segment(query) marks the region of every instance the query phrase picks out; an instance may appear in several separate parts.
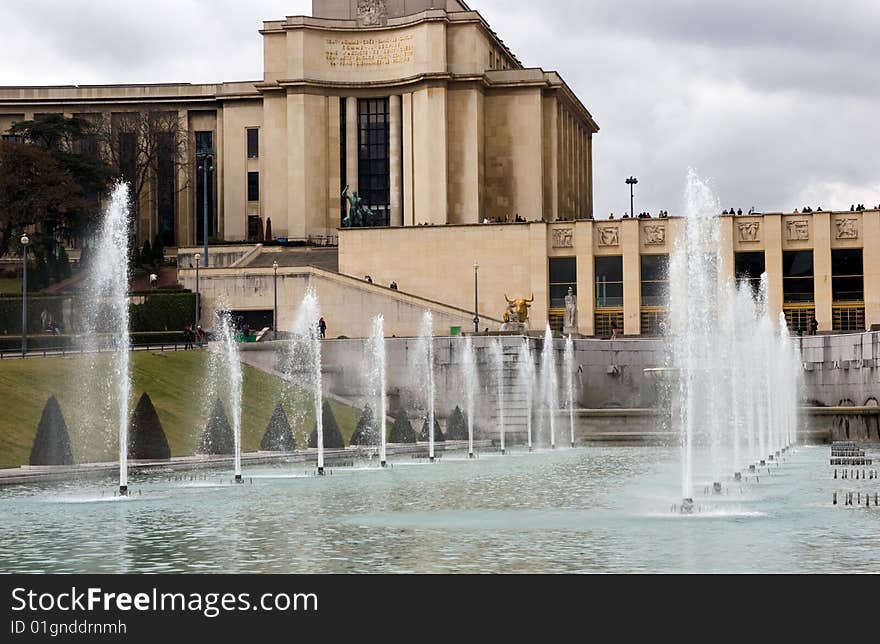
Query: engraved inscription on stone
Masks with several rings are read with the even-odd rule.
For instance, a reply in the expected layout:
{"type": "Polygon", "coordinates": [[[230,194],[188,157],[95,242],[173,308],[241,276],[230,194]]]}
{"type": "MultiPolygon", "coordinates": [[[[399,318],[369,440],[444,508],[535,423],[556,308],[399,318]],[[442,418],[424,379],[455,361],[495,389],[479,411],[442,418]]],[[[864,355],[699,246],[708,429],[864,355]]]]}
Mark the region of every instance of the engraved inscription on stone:
{"type": "Polygon", "coordinates": [[[351,68],[378,67],[410,63],[413,58],[414,50],[412,34],[403,35],[351,38],[327,38],[325,42],[326,47],[325,54],[326,61],[331,68],[351,68]]]}
{"type": "Polygon", "coordinates": [[[839,218],[834,221],[837,229],[836,237],[838,240],[859,239],[858,219],[854,218],[839,218]]]}
{"type": "Polygon", "coordinates": [[[740,242],[755,242],[759,241],[760,222],[755,221],[753,222],[738,223],[739,236],[740,242]]]}
{"type": "Polygon", "coordinates": [[[553,248],[574,248],[573,237],[573,229],[569,228],[564,228],[562,229],[553,229],[552,233],[553,237],[553,248]]]}
{"type": "Polygon", "coordinates": [[[809,222],[806,220],[794,220],[787,223],[788,237],[788,241],[809,241],[809,222]]]}
{"type": "Polygon", "coordinates": [[[664,225],[647,225],[644,227],[645,239],[645,245],[664,245],[666,241],[666,230],[664,225]]]}
{"type": "Polygon", "coordinates": [[[372,26],[384,26],[387,22],[387,11],[386,0],[358,0],[357,9],[357,19],[359,26],[369,27],[372,26]]]}
{"type": "Polygon", "coordinates": [[[611,247],[612,246],[619,246],[619,228],[615,226],[611,227],[599,227],[598,231],[599,235],[599,246],[611,247]]]}

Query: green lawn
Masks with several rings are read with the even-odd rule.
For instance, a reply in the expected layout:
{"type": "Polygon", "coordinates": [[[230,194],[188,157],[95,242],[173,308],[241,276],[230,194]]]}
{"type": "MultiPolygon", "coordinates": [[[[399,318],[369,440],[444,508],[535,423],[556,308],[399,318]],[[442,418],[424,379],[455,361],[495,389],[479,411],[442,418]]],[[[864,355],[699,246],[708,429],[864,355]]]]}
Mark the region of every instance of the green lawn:
{"type": "MultiPolygon", "coordinates": [[[[82,389],[86,364],[82,357],[5,360],[0,363],[0,469],[27,464],[42,409],[51,394],[57,397],[69,428],[75,462],[91,462],[116,459],[117,450],[113,423],[85,427],[82,389]]],[[[208,360],[208,353],[193,351],[172,353],[132,353],[133,392],[131,410],[145,391],[150,395],[164,429],[174,457],[194,454],[205,421],[202,415],[205,370],[208,360]]],[[[307,446],[307,434],[314,428],[314,413],[310,398],[288,387],[281,380],[246,366],[244,372],[242,423],[242,444],[245,452],[257,451],[274,408],[280,401],[284,404],[300,447],[307,446]]],[[[331,402],[331,406],[347,443],[360,416],[359,410],[331,402]]]]}
{"type": "Polygon", "coordinates": [[[0,295],[12,295],[21,293],[21,278],[6,278],[0,277],[0,295]]]}

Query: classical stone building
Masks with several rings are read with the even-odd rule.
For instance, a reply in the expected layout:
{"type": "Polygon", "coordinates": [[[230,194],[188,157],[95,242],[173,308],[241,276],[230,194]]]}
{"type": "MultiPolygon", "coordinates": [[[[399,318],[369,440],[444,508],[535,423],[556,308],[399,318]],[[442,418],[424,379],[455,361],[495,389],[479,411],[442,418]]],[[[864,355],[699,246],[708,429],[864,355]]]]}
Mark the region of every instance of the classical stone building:
{"type": "Polygon", "coordinates": [[[548,221],[592,216],[591,138],[599,129],[587,110],[556,72],[525,68],[478,13],[459,0],[314,0],[312,17],[295,16],[263,23],[264,75],[256,81],[202,85],[185,84],[0,88],[0,134],[17,121],[48,113],[75,115],[111,125],[121,167],[132,163],[137,144],[126,130],[126,114],[152,112],[169,113],[190,140],[182,165],[157,154],[156,169],[137,207],[140,241],[161,234],[169,248],[202,243],[206,211],[208,236],[230,241],[256,241],[270,218],[273,238],[300,239],[335,237],[350,207],[342,192],[357,193],[373,215],[358,225],[399,226],[466,224],[500,218],[548,221]]]}
{"type": "MultiPolygon", "coordinates": [[[[666,265],[685,220],[677,218],[593,221],[592,136],[599,130],[591,115],[557,73],[523,66],[480,16],[459,0],[314,0],[312,14],[263,23],[264,73],[262,80],[214,85],[95,86],[0,88],[0,134],[16,121],[50,112],[86,116],[119,131],[112,144],[130,151],[132,144],[124,116],[149,111],[169,115],[188,133],[189,145],[181,165],[163,156],[137,208],[140,239],[162,234],[168,247],[177,246],[181,281],[195,290],[194,258],[203,239],[204,213],[208,212],[208,236],[229,242],[256,241],[271,218],[273,239],[311,240],[339,248],[320,255],[250,247],[213,249],[211,268],[200,273],[206,312],[221,300],[261,321],[271,319],[276,282],[279,290],[278,327],[290,326],[304,289],[317,287],[334,335],[363,336],[373,315],[384,313],[389,335],[416,334],[423,310],[434,310],[438,334],[453,325],[472,329],[475,296],[482,329],[498,330],[507,297],[531,299],[531,329],[562,328],[568,290],[577,296],[576,328],[583,336],[656,335],[665,321],[666,265]],[[353,209],[342,194],[358,195],[366,209],[353,209]]],[[[814,317],[821,331],[859,331],[880,324],[880,211],[773,214],[722,218],[721,257],[724,276],[756,280],[766,270],[770,311],[785,314],[791,327],[808,329],[814,317]]]]}

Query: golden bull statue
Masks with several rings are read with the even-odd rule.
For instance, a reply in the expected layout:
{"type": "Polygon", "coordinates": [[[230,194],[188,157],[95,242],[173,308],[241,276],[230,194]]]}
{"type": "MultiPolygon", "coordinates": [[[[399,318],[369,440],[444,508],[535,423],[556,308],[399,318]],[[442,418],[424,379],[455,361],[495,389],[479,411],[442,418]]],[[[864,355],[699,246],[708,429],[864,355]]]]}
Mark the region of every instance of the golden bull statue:
{"type": "MultiPolygon", "coordinates": [[[[511,299],[505,295],[505,298],[509,305],[509,309],[519,318],[515,321],[523,324],[527,322],[529,317],[529,311],[530,305],[535,301],[533,293],[530,299],[523,298],[511,299]]],[[[515,320],[509,320],[509,314],[505,314],[505,321],[513,321],[515,320]]]]}

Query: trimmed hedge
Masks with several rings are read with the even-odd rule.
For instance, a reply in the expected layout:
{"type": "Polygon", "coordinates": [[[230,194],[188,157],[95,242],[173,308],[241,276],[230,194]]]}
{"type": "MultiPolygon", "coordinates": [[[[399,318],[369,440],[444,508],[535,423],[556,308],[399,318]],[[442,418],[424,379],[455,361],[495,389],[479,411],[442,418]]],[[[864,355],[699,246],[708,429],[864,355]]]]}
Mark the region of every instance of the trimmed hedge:
{"type": "MultiPolygon", "coordinates": [[[[322,411],[323,443],[325,449],[341,449],[345,448],[344,439],[341,432],[329,402],[325,400],[322,406],[322,411]]],[[[309,437],[309,448],[316,449],[318,441],[317,424],[309,437]]]]}
{"type": "MultiPolygon", "coordinates": [[[[39,333],[43,332],[41,315],[44,310],[48,312],[54,320],[60,323],[63,317],[63,305],[66,297],[36,296],[29,293],[28,298],[28,333],[39,333]]],[[[21,295],[0,297],[0,335],[21,335],[21,295]]]]}
{"type": "MultiPolygon", "coordinates": [[[[79,350],[74,336],[29,335],[27,344],[29,352],[52,351],[69,351],[74,352],[79,350]]],[[[151,345],[184,345],[183,332],[151,332],[149,333],[131,333],[131,343],[133,347],[151,345]]],[[[0,352],[16,352],[20,350],[21,344],[21,336],[16,335],[12,336],[0,336],[0,352]]]]}
{"type": "MultiPolygon", "coordinates": [[[[445,442],[446,438],[442,431],[439,422],[435,416],[434,423],[434,438],[435,442],[445,442]]],[[[423,423],[421,432],[419,438],[420,442],[429,442],[430,440],[428,426],[428,418],[426,417],[423,423]]]]}
{"type": "Polygon", "coordinates": [[[350,446],[376,446],[380,444],[380,433],[378,429],[378,422],[375,418],[371,407],[369,405],[364,408],[362,415],[350,440],[350,446]]]}
{"type": "Polygon", "coordinates": [[[148,394],[144,392],[132,416],[129,434],[128,449],[128,458],[135,460],[167,460],[171,458],[171,451],[160,420],[153,404],[148,394]]]}
{"type": "Polygon", "coordinates": [[[144,303],[138,305],[130,304],[130,328],[132,332],[178,331],[194,323],[196,299],[196,294],[189,292],[178,292],[176,293],[158,293],[146,296],[144,303]]]}
{"type": "Polygon", "coordinates": [[[29,461],[31,466],[46,466],[73,465],[73,460],[68,429],[59,404],[55,396],[51,396],[45,405],[34,441],[29,461]]]}
{"type": "Polygon", "coordinates": [[[260,451],[271,452],[292,452],[296,450],[296,441],[294,436],[286,413],[282,405],[279,402],[270,420],[266,431],[261,443],[260,451]]]}
{"type": "MultiPolygon", "coordinates": [[[[131,333],[181,331],[185,326],[194,324],[196,297],[194,293],[187,291],[179,292],[158,292],[145,295],[143,304],[130,304],[129,311],[131,333]]],[[[45,309],[62,328],[63,333],[74,331],[70,327],[76,321],[64,319],[63,310],[65,301],[71,300],[72,315],[76,318],[79,305],[79,298],[67,296],[42,296],[28,295],[28,333],[40,333],[44,331],[41,315],[45,309]]],[[[21,334],[21,296],[2,296],[0,300],[0,336],[21,334]]]]}
{"type": "Polygon", "coordinates": [[[459,406],[457,406],[447,422],[447,436],[449,440],[454,441],[469,440],[469,432],[466,418],[459,406]]]}
{"type": "Polygon", "coordinates": [[[389,442],[396,444],[417,444],[417,435],[405,411],[401,409],[398,412],[390,434],[389,442]]]}

